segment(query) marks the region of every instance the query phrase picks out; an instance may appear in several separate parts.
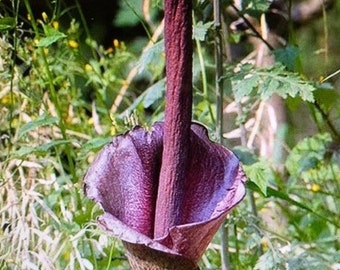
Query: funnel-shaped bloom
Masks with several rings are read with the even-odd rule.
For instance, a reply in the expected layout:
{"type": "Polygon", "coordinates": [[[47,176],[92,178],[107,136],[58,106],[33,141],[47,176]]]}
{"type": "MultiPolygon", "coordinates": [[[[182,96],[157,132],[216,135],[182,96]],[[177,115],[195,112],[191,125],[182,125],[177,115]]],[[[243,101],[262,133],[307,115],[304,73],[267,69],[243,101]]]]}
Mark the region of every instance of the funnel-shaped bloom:
{"type": "Polygon", "coordinates": [[[103,148],[90,167],[85,177],[84,191],[88,197],[101,204],[104,213],[99,219],[99,224],[114,236],[135,247],[148,248],[171,255],[183,257],[196,264],[204,252],[207,246],[230,210],[241,201],[245,194],[245,177],[237,157],[228,149],[209,140],[206,129],[198,124],[191,124],[189,155],[189,163],[180,195],[182,196],[178,223],[169,228],[165,228],[166,233],[160,237],[155,237],[155,228],[157,223],[162,221],[155,219],[155,213],[158,205],[162,203],[162,198],[157,199],[163,147],[163,123],[157,122],[148,131],[141,127],[137,127],[123,135],[114,138],[112,142],[103,148]]]}

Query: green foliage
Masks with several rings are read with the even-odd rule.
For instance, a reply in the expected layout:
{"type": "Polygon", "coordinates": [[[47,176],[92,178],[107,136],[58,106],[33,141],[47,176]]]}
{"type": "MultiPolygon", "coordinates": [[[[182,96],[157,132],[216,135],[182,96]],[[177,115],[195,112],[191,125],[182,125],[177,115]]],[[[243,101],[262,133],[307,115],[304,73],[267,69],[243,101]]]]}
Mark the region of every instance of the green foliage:
{"type": "Polygon", "coordinates": [[[206,37],[208,31],[211,27],[213,24],[213,22],[210,22],[204,23],[201,21],[194,25],[193,31],[193,35],[194,39],[196,39],[200,41],[204,41],[206,37]]]}
{"type": "Polygon", "coordinates": [[[257,17],[268,9],[270,3],[268,1],[264,0],[245,0],[247,1],[242,1],[242,13],[257,17]]]}
{"type": "Polygon", "coordinates": [[[313,92],[315,88],[311,83],[304,80],[297,74],[287,71],[284,66],[279,64],[263,69],[257,69],[250,65],[246,64],[241,66],[235,71],[229,71],[235,98],[238,103],[243,99],[241,98],[258,95],[262,99],[267,99],[274,94],[277,94],[284,98],[290,97],[300,97],[303,101],[314,102],[313,92]]]}
{"type": "Polygon", "coordinates": [[[161,40],[149,48],[144,52],[142,54],[138,62],[139,66],[139,72],[142,73],[144,72],[149,73],[148,75],[152,76],[152,79],[159,78],[163,70],[165,63],[165,59],[163,54],[164,48],[164,42],[165,41],[161,40]]]}
{"type": "Polygon", "coordinates": [[[115,19],[115,23],[117,26],[121,26],[126,27],[133,26],[139,23],[140,21],[141,15],[141,6],[139,1],[135,0],[123,0],[125,1],[120,1],[120,11],[115,19]]]}
{"type": "Polygon", "coordinates": [[[292,177],[302,177],[303,172],[309,172],[317,168],[319,164],[324,166],[326,161],[326,155],[329,150],[329,146],[332,141],[330,134],[326,133],[322,134],[318,134],[311,138],[306,138],[294,147],[287,158],[285,166],[292,177]]]}
{"type": "Polygon", "coordinates": [[[297,64],[297,59],[299,55],[298,47],[289,45],[287,47],[275,49],[273,53],[276,61],[281,63],[285,66],[286,66],[289,71],[294,71],[297,64]]]}
{"type": "Polygon", "coordinates": [[[36,119],[25,124],[19,129],[18,134],[18,140],[28,132],[35,129],[40,127],[43,126],[56,124],[58,120],[56,117],[49,116],[45,114],[46,115],[41,115],[36,119]]]}
{"type": "Polygon", "coordinates": [[[38,43],[37,46],[40,47],[47,47],[51,45],[59,40],[68,37],[63,33],[61,32],[49,25],[43,25],[43,26],[45,37],[41,38],[38,43]]]}
{"type": "Polygon", "coordinates": [[[285,269],[285,261],[280,251],[272,250],[268,250],[267,252],[262,255],[261,256],[256,264],[254,268],[256,270],[269,270],[267,269],[276,270],[285,269]]]}
{"type": "Polygon", "coordinates": [[[328,83],[323,83],[321,84],[317,84],[317,88],[314,94],[316,100],[325,111],[325,112],[329,112],[339,104],[340,100],[340,95],[337,90],[333,88],[333,86],[328,83]]]}
{"type": "Polygon", "coordinates": [[[267,196],[267,188],[269,184],[274,178],[273,172],[272,171],[268,165],[268,163],[264,161],[259,161],[251,165],[244,165],[244,169],[246,174],[250,181],[254,182],[258,187],[264,196],[267,196]]]}
{"type": "Polygon", "coordinates": [[[160,80],[153,85],[148,88],[137,98],[135,100],[131,106],[129,107],[125,113],[129,115],[137,108],[142,106],[142,110],[145,109],[151,108],[153,106],[159,106],[159,105],[164,98],[165,90],[165,82],[164,80],[160,80]]]}
{"type": "Polygon", "coordinates": [[[1,18],[0,19],[0,32],[3,32],[14,29],[16,24],[15,19],[16,18],[10,17],[3,17],[1,18]]]}

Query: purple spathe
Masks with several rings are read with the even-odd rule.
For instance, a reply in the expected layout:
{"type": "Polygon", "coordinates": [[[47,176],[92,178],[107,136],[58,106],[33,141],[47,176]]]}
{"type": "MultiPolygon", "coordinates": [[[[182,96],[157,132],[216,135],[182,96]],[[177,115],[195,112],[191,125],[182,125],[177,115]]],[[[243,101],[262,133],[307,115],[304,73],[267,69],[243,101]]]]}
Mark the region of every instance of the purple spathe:
{"type": "Polygon", "coordinates": [[[130,243],[143,245],[159,251],[182,256],[196,262],[200,259],[207,246],[230,210],[243,199],[245,192],[245,184],[246,178],[236,156],[225,147],[213,142],[208,138],[206,129],[198,124],[191,124],[189,150],[189,160],[180,199],[180,212],[176,214],[178,218],[178,223],[164,229],[165,233],[159,237],[155,237],[155,228],[161,217],[155,218],[155,211],[162,198],[157,198],[163,147],[163,123],[157,122],[148,131],[141,127],[136,127],[123,135],[114,138],[112,142],[103,148],[89,168],[84,180],[84,189],[87,196],[100,204],[105,212],[98,220],[99,224],[112,235],[130,243]]]}

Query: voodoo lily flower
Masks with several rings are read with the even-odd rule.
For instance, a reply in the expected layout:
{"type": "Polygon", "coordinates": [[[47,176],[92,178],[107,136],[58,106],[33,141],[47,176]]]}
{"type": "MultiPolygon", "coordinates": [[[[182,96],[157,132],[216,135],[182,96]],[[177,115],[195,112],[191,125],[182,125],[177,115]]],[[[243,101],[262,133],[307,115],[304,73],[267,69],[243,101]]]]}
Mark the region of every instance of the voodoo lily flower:
{"type": "Polygon", "coordinates": [[[197,263],[214,235],[230,210],[245,196],[245,176],[235,155],[224,147],[209,140],[206,129],[202,126],[191,122],[192,99],[192,1],[184,0],[165,0],[165,30],[166,76],[167,82],[165,116],[164,122],[158,122],[148,129],[137,127],[123,135],[113,138],[112,142],[103,148],[89,168],[84,180],[84,189],[86,196],[97,202],[103,207],[104,213],[98,220],[99,224],[112,235],[122,240],[127,252],[128,259],[133,269],[164,269],[189,270],[198,269],[197,263]]]}
{"type": "MultiPolygon", "coordinates": [[[[119,238],[131,247],[145,255],[145,248],[152,249],[160,254],[165,253],[171,256],[178,256],[183,257],[182,266],[187,259],[189,264],[196,265],[207,246],[230,210],[244,197],[245,191],[244,183],[245,179],[244,174],[235,155],[224,147],[209,140],[206,130],[203,126],[196,124],[191,124],[189,162],[183,187],[178,224],[166,229],[166,233],[160,237],[155,237],[154,229],[161,220],[155,219],[155,212],[158,204],[162,203],[162,198],[157,201],[157,196],[163,147],[163,123],[157,122],[148,131],[141,127],[137,127],[123,135],[114,138],[112,142],[103,148],[89,169],[85,177],[85,194],[90,198],[101,204],[105,213],[98,220],[99,224],[114,236],[119,238]]],[[[164,255],[153,255],[160,258],[164,255]]],[[[188,267],[183,269],[196,269],[188,267]]]]}

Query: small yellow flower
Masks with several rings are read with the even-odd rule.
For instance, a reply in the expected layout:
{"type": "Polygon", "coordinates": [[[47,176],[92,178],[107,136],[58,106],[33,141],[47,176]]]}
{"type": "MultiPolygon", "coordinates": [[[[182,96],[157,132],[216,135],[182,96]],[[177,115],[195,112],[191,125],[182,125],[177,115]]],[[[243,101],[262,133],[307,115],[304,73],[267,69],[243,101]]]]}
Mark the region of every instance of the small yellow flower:
{"type": "Polygon", "coordinates": [[[88,124],[93,124],[94,123],[94,119],[92,117],[88,119],[88,124]]]}
{"type": "Polygon", "coordinates": [[[59,29],[59,25],[58,21],[53,21],[52,25],[54,29],[58,30],[59,29]]]}
{"type": "Polygon", "coordinates": [[[90,165],[92,163],[95,157],[95,155],[91,154],[93,155],[89,155],[87,159],[87,161],[90,165]]]}
{"type": "Polygon", "coordinates": [[[86,64],[85,67],[85,71],[88,72],[92,71],[93,69],[91,65],[90,64],[86,64]]]}
{"type": "Polygon", "coordinates": [[[34,39],[34,44],[37,45],[39,44],[39,40],[38,39],[34,39]]]}
{"type": "Polygon", "coordinates": [[[70,261],[71,257],[70,259],[71,255],[70,257],[71,252],[69,252],[69,251],[65,249],[63,253],[62,252],[62,256],[63,260],[68,261],[70,261]]]}
{"type": "Polygon", "coordinates": [[[122,50],[126,50],[126,47],[124,42],[122,42],[124,41],[120,42],[120,49],[122,50]]]}
{"type": "Polygon", "coordinates": [[[68,43],[71,48],[75,49],[79,47],[78,41],[77,43],[75,40],[69,40],[68,43]]]}
{"type": "Polygon", "coordinates": [[[47,12],[42,12],[42,17],[44,22],[46,23],[48,21],[48,17],[46,13],[47,12]]]}
{"type": "Polygon", "coordinates": [[[6,95],[4,96],[0,99],[0,103],[5,104],[3,105],[10,104],[11,103],[11,99],[10,95],[6,95]]]}
{"type": "Polygon", "coordinates": [[[312,184],[311,189],[313,192],[317,192],[321,190],[321,187],[317,184],[312,184]]]}
{"type": "Polygon", "coordinates": [[[129,84],[127,80],[122,80],[121,83],[122,86],[128,86],[129,84]]]}
{"type": "Polygon", "coordinates": [[[109,47],[106,51],[106,53],[110,54],[110,53],[114,52],[113,51],[112,47],[109,47]]]}
{"type": "Polygon", "coordinates": [[[268,250],[268,245],[269,247],[268,240],[266,237],[263,237],[261,240],[261,244],[262,248],[264,251],[268,250]]]}
{"type": "Polygon", "coordinates": [[[114,47],[117,48],[119,47],[119,41],[116,39],[114,39],[113,42],[114,47]]]}
{"type": "Polygon", "coordinates": [[[65,89],[70,87],[70,85],[69,81],[65,80],[62,82],[62,87],[65,88],[65,89]]]}
{"type": "Polygon", "coordinates": [[[111,136],[115,136],[117,133],[117,128],[115,126],[111,126],[110,129],[110,134],[111,136]]]}
{"type": "Polygon", "coordinates": [[[31,21],[31,17],[30,14],[27,14],[27,18],[30,22],[31,21]]]}
{"type": "Polygon", "coordinates": [[[12,125],[15,127],[17,127],[19,123],[19,120],[16,118],[15,117],[12,121],[12,125]]]}

